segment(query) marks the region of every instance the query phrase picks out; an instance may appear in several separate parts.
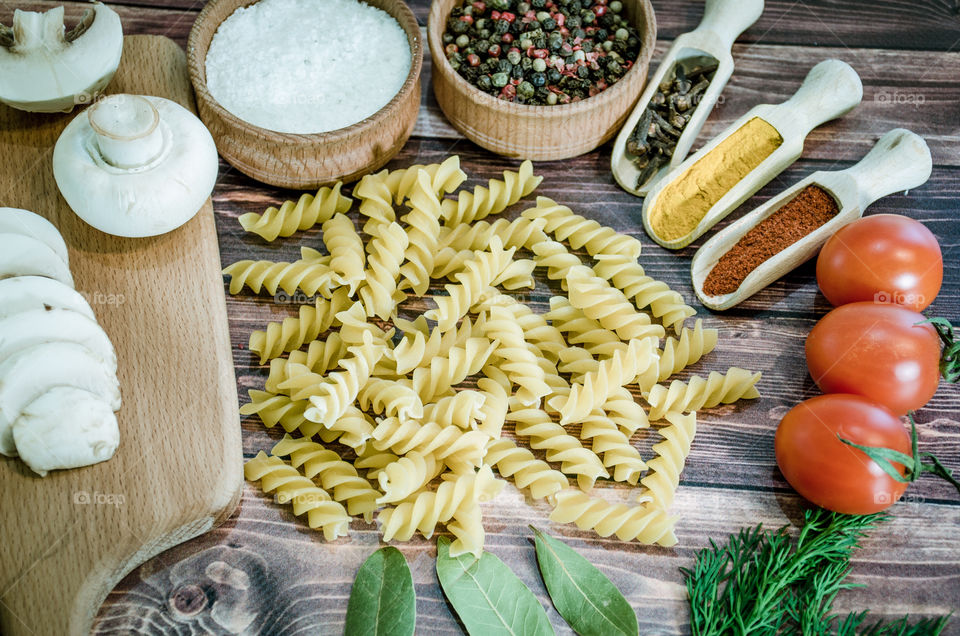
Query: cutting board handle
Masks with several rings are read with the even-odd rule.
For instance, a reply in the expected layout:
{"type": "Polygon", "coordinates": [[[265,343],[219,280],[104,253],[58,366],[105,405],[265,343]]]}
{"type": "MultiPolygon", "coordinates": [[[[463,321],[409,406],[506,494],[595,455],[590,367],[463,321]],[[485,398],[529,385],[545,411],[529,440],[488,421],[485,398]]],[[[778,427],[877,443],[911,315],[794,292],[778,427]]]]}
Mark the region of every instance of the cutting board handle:
{"type": "Polygon", "coordinates": [[[776,107],[782,114],[782,119],[794,122],[802,140],[814,128],[823,123],[841,116],[851,110],[861,102],[863,94],[862,82],[854,69],[848,64],[838,59],[827,59],[815,65],[807,75],[802,85],[790,99],[776,107]]]}
{"type": "Polygon", "coordinates": [[[691,33],[698,35],[697,39],[704,37],[709,33],[713,35],[725,50],[729,50],[736,39],[760,17],[764,8],[764,0],[706,0],[704,15],[698,27],[691,33]]]}
{"type": "Polygon", "coordinates": [[[924,139],[911,131],[901,128],[896,128],[883,135],[865,157],[858,163],[842,172],[852,178],[857,186],[860,210],[863,210],[878,199],[893,193],[914,188],[926,182],[932,172],[932,159],[930,151],[924,139]]]}

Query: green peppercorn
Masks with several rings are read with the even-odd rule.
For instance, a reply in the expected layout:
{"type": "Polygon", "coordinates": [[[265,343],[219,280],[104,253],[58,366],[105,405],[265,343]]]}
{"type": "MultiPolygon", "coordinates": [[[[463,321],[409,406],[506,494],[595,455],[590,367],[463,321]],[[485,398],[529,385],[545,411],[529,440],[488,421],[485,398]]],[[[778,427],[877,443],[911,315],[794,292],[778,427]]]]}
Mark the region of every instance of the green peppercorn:
{"type": "Polygon", "coordinates": [[[513,69],[513,65],[508,59],[503,59],[498,62],[497,66],[498,68],[498,72],[509,74],[513,69]]]}
{"type": "Polygon", "coordinates": [[[609,40],[607,40],[603,42],[602,46],[605,51],[609,52],[612,50],[613,46],[613,42],[609,40]]]}
{"type": "Polygon", "coordinates": [[[550,34],[548,39],[548,43],[550,50],[554,51],[558,51],[564,44],[563,40],[563,36],[558,32],[554,32],[550,34]]]}
{"type": "Polygon", "coordinates": [[[523,70],[521,65],[516,65],[511,72],[511,78],[516,80],[523,78],[523,70]]]}
{"type": "Polygon", "coordinates": [[[556,68],[551,68],[547,73],[547,80],[551,83],[555,83],[559,82],[562,76],[560,72],[556,68]]]}
{"type": "Polygon", "coordinates": [[[575,62],[585,61],[585,52],[582,50],[578,50],[573,53],[573,55],[575,62]]]}
{"type": "Polygon", "coordinates": [[[558,27],[557,22],[553,19],[548,17],[548,18],[542,21],[541,23],[544,29],[549,30],[547,31],[552,31],[558,27]]]}
{"type": "Polygon", "coordinates": [[[520,45],[519,45],[522,50],[527,50],[533,46],[533,41],[529,38],[524,38],[520,40],[520,45]]]}
{"type": "Polygon", "coordinates": [[[524,14],[531,9],[530,3],[524,2],[520,2],[517,6],[517,12],[523,14],[524,14]]]}
{"type": "Polygon", "coordinates": [[[595,14],[591,11],[586,11],[581,14],[581,18],[583,23],[588,25],[593,23],[596,18],[595,14]]]}
{"type": "Polygon", "coordinates": [[[462,21],[458,20],[453,22],[451,29],[454,33],[459,34],[465,33],[470,27],[469,23],[462,21]]]}
{"type": "Polygon", "coordinates": [[[629,33],[626,28],[621,28],[616,31],[615,35],[616,39],[621,40],[625,40],[629,37],[629,33]]]}
{"type": "Polygon", "coordinates": [[[539,58],[532,61],[532,68],[535,72],[542,73],[546,70],[546,63],[544,59],[539,58]]]}
{"type": "Polygon", "coordinates": [[[458,47],[463,48],[467,47],[470,43],[470,39],[468,35],[462,34],[457,37],[455,41],[458,47]]]}
{"type": "Polygon", "coordinates": [[[558,98],[556,93],[552,92],[551,91],[547,97],[546,101],[548,105],[556,105],[558,101],[558,98]]]}
{"type": "Polygon", "coordinates": [[[509,75],[503,72],[499,72],[495,74],[491,78],[493,86],[500,88],[504,87],[509,81],[509,75]]]}
{"type": "Polygon", "coordinates": [[[521,67],[523,71],[528,71],[532,69],[534,60],[528,57],[523,57],[521,61],[520,67],[521,67]]]}
{"type": "Polygon", "coordinates": [[[584,66],[580,66],[582,67],[578,67],[577,72],[578,77],[585,79],[589,76],[589,69],[584,66]]]}
{"type": "Polygon", "coordinates": [[[493,87],[493,83],[489,75],[483,75],[478,78],[477,83],[478,88],[484,91],[490,91],[493,87]]]}
{"type": "Polygon", "coordinates": [[[614,0],[608,4],[609,10],[615,13],[621,13],[623,6],[621,0],[614,0]]]}
{"type": "Polygon", "coordinates": [[[545,86],[546,82],[546,74],[542,72],[534,72],[530,77],[530,82],[533,86],[538,88],[545,86]]]}
{"type": "Polygon", "coordinates": [[[507,55],[507,59],[511,64],[515,65],[520,63],[522,57],[520,52],[516,50],[511,50],[507,55]]]}
{"type": "Polygon", "coordinates": [[[550,18],[550,13],[546,11],[540,11],[536,13],[536,20],[542,23],[545,20],[550,18]]]}
{"type": "Polygon", "coordinates": [[[531,7],[538,10],[543,9],[546,5],[546,0],[531,0],[530,3],[531,7]]]}
{"type": "Polygon", "coordinates": [[[526,100],[534,96],[535,90],[534,86],[530,82],[526,81],[522,81],[517,87],[517,96],[522,99],[526,100]]]}

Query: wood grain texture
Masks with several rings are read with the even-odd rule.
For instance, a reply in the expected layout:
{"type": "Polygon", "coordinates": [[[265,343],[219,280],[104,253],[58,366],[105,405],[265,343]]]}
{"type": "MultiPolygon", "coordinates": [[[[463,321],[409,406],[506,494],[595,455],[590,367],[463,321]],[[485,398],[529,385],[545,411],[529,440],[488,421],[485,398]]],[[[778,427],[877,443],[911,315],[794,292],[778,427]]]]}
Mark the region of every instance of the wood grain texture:
{"type": "MultiPolygon", "coordinates": [[[[0,187],[5,204],[31,209],[53,221],[67,242],[77,290],[87,298],[117,351],[123,406],[119,412],[120,446],[113,459],[93,466],[36,477],[17,458],[0,459],[0,497],[6,509],[0,525],[0,632],[7,634],[86,634],[104,597],[127,572],[149,558],[222,522],[236,508],[242,480],[238,418],[223,293],[219,280],[218,244],[211,203],[206,203],[197,216],[175,232],[149,239],[123,239],[103,234],[78,219],[58,193],[51,169],[52,147],[62,129],[76,114],[47,116],[22,113],[0,106],[0,148],[5,160],[0,187]]],[[[193,105],[183,52],[168,38],[135,35],[126,39],[123,60],[109,91],[140,93],[168,97],[191,109],[193,105]]]]}
{"type": "MultiPolygon", "coordinates": [[[[570,633],[550,606],[536,572],[534,550],[525,524],[532,522],[571,543],[619,584],[637,610],[643,635],[686,634],[686,610],[679,571],[706,542],[760,521],[772,526],[798,522],[800,501],[780,476],[773,457],[773,434],[780,417],[798,401],[818,394],[803,362],[803,338],[830,307],[815,286],[813,264],[805,264],[730,311],[717,315],[697,306],[689,281],[690,257],[711,233],[676,253],[658,247],[644,235],[640,221],[640,200],[618,188],[609,174],[610,144],[575,160],[536,166],[547,178],[537,191],[644,241],[641,261],[648,273],[669,283],[697,307],[707,324],[723,330],[718,349],[689,371],[703,373],[736,365],[764,372],[761,400],[705,411],[677,497],[680,544],[675,550],[629,546],[546,521],[548,510],[510,490],[485,510],[490,549],[510,564],[542,600],[560,634],[570,633]]],[[[930,312],[960,320],[960,228],[956,214],[960,183],[960,104],[957,6],[955,0],[906,1],[767,0],[765,14],[734,46],[735,71],[721,103],[708,120],[695,148],[757,103],[782,101],[795,91],[810,66],[833,56],[851,62],[865,82],[864,102],[853,113],[810,134],[803,157],[717,225],[720,229],[815,170],[833,170],[852,166],[887,130],[900,125],[926,137],[934,156],[934,172],[925,186],[878,200],[866,213],[903,213],[923,221],[939,239],[944,253],[944,286],[930,312]]],[[[275,633],[340,633],[352,576],[379,541],[371,527],[357,522],[352,537],[328,545],[254,487],[246,486],[240,512],[217,530],[163,553],[126,577],[108,598],[96,621],[94,633],[254,633],[262,626],[280,625],[275,633]],[[251,584],[246,591],[212,580],[205,572],[211,561],[222,561],[248,574],[251,584]]],[[[926,477],[910,487],[908,500],[893,507],[893,520],[870,535],[855,556],[851,579],[869,587],[843,592],[837,610],[872,609],[886,616],[939,614],[960,607],[960,565],[957,541],[960,513],[955,489],[926,477]]],[[[318,230],[309,231],[271,245],[241,231],[237,215],[258,212],[297,193],[261,186],[223,163],[214,203],[223,264],[246,258],[296,259],[300,244],[321,247],[318,230]]],[[[431,90],[426,89],[413,137],[388,167],[436,161],[456,151],[475,185],[518,165],[466,142],[442,117],[431,90]]],[[[279,305],[271,298],[246,295],[226,300],[239,390],[262,387],[267,374],[246,348],[250,331],[297,311],[296,303],[279,305]]],[[[440,593],[434,571],[434,541],[419,540],[400,546],[413,568],[417,595],[419,634],[463,633],[440,593]]],[[[960,466],[960,389],[946,385],[918,415],[921,444],[952,466],[960,466]]],[[[119,8],[127,32],[165,32],[183,45],[196,9],[192,0],[135,0],[119,8]]],[[[673,36],[693,29],[701,18],[700,0],[654,0],[660,37],[652,63],[654,69],[673,36]]],[[[279,438],[252,418],[243,420],[243,449],[248,458],[279,438]]],[[[540,280],[536,291],[522,296],[542,313],[551,288],[540,280]]],[[[430,3],[417,0],[410,5],[424,26],[430,3]]],[[[0,8],[0,18],[7,22],[13,7],[38,6],[20,2],[0,8]]],[[[422,81],[429,87],[431,60],[426,56],[422,81]]],[[[956,618],[945,633],[960,634],[956,618]]],[[[636,437],[643,453],[650,441],[636,437]]],[[[623,493],[603,490],[612,499],[623,493]]]]}

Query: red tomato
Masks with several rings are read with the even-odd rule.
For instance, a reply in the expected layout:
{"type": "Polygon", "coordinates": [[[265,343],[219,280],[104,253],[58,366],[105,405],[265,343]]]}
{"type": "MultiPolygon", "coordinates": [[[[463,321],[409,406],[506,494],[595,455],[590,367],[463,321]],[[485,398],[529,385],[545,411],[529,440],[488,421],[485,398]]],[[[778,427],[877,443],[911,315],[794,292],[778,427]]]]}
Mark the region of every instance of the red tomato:
{"type": "MultiPolygon", "coordinates": [[[[880,446],[911,454],[910,438],[902,422],[887,409],[858,395],[832,394],[815,397],[799,404],[788,412],[779,425],[775,437],[775,452],[778,465],[787,482],[804,498],[823,508],[846,514],[869,514],[885,509],[901,497],[907,485],[893,479],[862,451],[840,441],[839,436],[865,446],[880,446]]],[[[902,474],[905,469],[899,464],[894,464],[902,474]]]]}
{"type": "Polygon", "coordinates": [[[930,324],[916,324],[926,319],[922,315],[898,305],[868,302],[858,302],[837,307],[820,320],[811,331],[806,341],[806,360],[811,376],[824,393],[851,393],[865,396],[885,406],[898,416],[920,408],[935,394],[939,381],[940,341],[935,329],[930,324]]]}
{"type": "Polygon", "coordinates": [[[940,289],[943,276],[942,254],[937,240],[931,231],[917,221],[900,215],[879,214],[863,218],[842,228],[827,241],[819,255],[816,268],[817,282],[824,296],[835,306],[854,302],[871,300],[896,303],[920,312],[933,301],[940,289]]]}

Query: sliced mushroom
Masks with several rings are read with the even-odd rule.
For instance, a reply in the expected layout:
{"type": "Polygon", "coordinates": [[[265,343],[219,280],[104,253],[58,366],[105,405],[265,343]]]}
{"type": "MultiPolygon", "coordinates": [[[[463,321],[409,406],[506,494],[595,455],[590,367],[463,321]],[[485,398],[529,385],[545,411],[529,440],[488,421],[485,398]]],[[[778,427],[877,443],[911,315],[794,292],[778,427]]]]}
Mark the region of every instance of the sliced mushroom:
{"type": "Polygon", "coordinates": [[[0,280],[0,321],[21,312],[48,309],[61,309],[75,311],[95,321],[95,316],[89,304],[80,293],[59,281],[41,276],[19,276],[0,280]]]}
{"type": "Polygon", "coordinates": [[[112,410],[118,410],[122,404],[116,375],[110,371],[106,363],[98,359],[83,346],[72,343],[49,343],[39,345],[17,352],[0,364],[0,453],[10,456],[16,456],[16,449],[13,438],[12,425],[27,405],[54,387],[67,386],[84,389],[95,394],[108,403],[112,410]]]}
{"type": "Polygon", "coordinates": [[[119,445],[119,430],[116,417],[109,404],[99,396],[83,389],[62,386],[52,388],[28,404],[14,423],[12,429],[13,439],[20,458],[34,471],[44,477],[49,470],[74,468],[94,464],[111,458],[119,445]]]}
{"type": "Polygon", "coordinates": [[[68,286],[73,287],[73,280],[69,269],[65,262],[49,247],[44,243],[38,240],[21,234],[5,233],[0,233],[0,279],[28,275],[44,276],[55,279],[68,286]]]}
{"type": "Polygon", "coordinates": [[[0,207],[0,233],[6,233],[19,234],[33,238],[44,243],[52,250],[69,266],[69,257],[67,247],[60,233],[55,226],[42,216],[29,211],[17,208],[0,207]]]}
{"type": "Polygon", "coordinates": [[[117,366],[116,356],[112,343],[101,327],[94,321],[80,313],[61,309],[39,310],[21,312],[0,321],[0,364],[18,351],[41,344],[53,342],[72,342],[83,346],[98,358],[106,363],[110,372],[115,374],[117,366]]]}
{"type": "Polygon", "coordinates": [[[44,13],[15,10],[12,28],[0,26],[0,100],[15,108],[32,112],[69,112],[76,104],[89,103],[111,80],[119,64],[123,42],[122,26],[118,15],[104,4],[95,3],[92,10],[87,11],[76,28],[67,33],[64,27],[64,7],[56,7],[44,13]]]}

